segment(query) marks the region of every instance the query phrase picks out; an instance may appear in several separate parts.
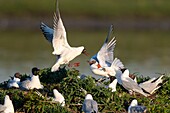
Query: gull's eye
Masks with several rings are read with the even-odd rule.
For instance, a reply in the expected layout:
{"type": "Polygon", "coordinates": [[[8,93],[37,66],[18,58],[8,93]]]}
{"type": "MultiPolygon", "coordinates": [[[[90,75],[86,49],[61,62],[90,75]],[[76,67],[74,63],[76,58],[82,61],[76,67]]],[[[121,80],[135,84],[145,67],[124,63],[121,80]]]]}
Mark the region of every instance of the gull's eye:
{"type": "Polygon", "coordinates": [[[93,64],[97,63],[95,62],[97,61],[92,61],[93,64]]]}

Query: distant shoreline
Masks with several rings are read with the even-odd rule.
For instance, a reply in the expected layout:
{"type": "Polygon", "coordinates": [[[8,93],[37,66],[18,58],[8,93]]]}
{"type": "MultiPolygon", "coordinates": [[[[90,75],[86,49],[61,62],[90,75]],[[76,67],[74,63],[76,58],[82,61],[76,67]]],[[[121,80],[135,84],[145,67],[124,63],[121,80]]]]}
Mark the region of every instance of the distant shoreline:
{"type": "MultiPolygon", "coordinates": [[[[90,18],[83,18],[79,17],[81,18],[63,18],[63,19],[65,26],[68,26],[65,28],[76,29],[91,29],[89,30],[103,29],[107,28],[110,24],[113,24],[114,25],[116,29],[120,29],[124,30],[129,29],[149,29],[168,30],[170,29],[170,20],[163,20],[139,19],[126,19],[128,20],[122,19],[102,19],[96,18],[98,19],[90,18]]],[[[42,21],[50,26],[52,26],[52,18],[45,18],[43,19],[39,17],[40,18],[23,17],[25,18],[0,18],[0,30],[7,29],[37,29],[42,21]]]]}

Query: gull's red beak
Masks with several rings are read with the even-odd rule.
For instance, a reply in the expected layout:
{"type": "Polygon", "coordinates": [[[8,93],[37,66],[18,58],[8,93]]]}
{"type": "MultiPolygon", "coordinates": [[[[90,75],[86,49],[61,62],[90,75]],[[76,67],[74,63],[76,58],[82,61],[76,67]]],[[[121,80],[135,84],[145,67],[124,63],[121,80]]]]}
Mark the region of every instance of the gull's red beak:
{"type": "Polygon", "coordinates": [[[68,65],[70,67],[76,67],[80,66],[80,62],[76,62],[71,64],[70,62],[68,65]]]}

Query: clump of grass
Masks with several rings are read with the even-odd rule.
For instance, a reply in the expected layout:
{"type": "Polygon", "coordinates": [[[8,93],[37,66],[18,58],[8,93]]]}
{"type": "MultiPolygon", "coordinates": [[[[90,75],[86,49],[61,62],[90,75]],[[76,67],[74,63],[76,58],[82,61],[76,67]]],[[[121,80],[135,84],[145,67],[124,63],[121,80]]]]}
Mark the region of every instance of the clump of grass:
{"type": "MultiPolygon", "coordinates": [[[[111,89],[107,89],[103,87],[97,86],[96,87],[95,80],[95,79],[90,76],[89,76],[84,79],[77,78],[80,74],[78,70],[74,69],[69,69],[68,71],[65,67],[58,70],[60,71],[55,72],[51,72],[49,68],[45,69],[42,69],[40,73],[40,80],[44,86],[44,89],[38,91],[40,92],[46,97],[44,98],[43,98],[35,93],[35,90],[26,91],[22,91],[19,89],[7,89],[6,87],[7,81],[4,82],[0,84],[0,102],[3,103],[4,97],[7,93],[12,93],[12,100],[14,105],[15,111],[20,112],[29,112],[40,113],[38,112],[45,113],[45,112],[52,113],[56,112],[65,113],[75,112],[77,113],[81,112],[82,106],[85,96],[87,93],[91,93],[93,96],[94,100],[96,100],[99,105],[99,111],[102,112],[115,112],[119,113],[127,111],[127,109],[132,99],[137,98],[138,102],[143,105],[147,107],[148,112],[152,113],[159,112],[170,112],[170,77],[166,77],[164,78],[166,82],[164,84],[156,93],[153,98],[145,97],[131,96],[122,86],[118,85],[117,87],[117,91],[112,93],[111,89]],[[47,96],[53,96],[52,89],[56,88],[61,93],[62,93],[65,98],[66,103],[65,107],[61,107],[58,103],[54,103],[46,99],[47,96]]],[[[138,81],[144,81],[150,78],[146,77],[138,77],[138,81]]],[[[25,74],[25,75],[22,76],[22,80],[29,76],[25,74]]]]}

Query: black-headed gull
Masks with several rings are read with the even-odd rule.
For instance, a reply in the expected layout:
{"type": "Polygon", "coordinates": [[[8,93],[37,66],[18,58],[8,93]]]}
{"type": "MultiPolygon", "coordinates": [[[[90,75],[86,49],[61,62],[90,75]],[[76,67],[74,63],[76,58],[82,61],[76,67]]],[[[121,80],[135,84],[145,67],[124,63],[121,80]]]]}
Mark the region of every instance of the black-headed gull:
{"type": "Polygon", "coordinates": [[[140,83],[139,86],[149,93],[152,94],[158,89],[161,87],[163,80],[161,79],[165,76],[163,75],[159,76],[157,79],[156,77],[152,78],[147,81],[140,83]]]}
{"type": "Polygon", "coordinates": [[[10,88],[19,88],[20,82],[20,80],[21,74],[17,72],[17,73],[14,74],[14,77],[11,77],[11,78],[7,84],[7,87],[10,88]]]}
{"type": "Polygon", "coordinates": [[[10,96],[6,95],[4,101],[4,105],[1,105],[0,103],[0,113],[14,113],[14,108],[12,102],[9,97],[10,96]]]}
{"type": "Polygon", "coordinates": [[[98,52],[98,53],[93,56],[92,57],[89,62],[91,71],[95,74],[98,75],[109,77],[110,76],[115,76],[117,73],[118,70],[121,74],[120,68],[124,68],[124,66],[121,61],[117,58],[114,59],[114,53],[113,53],[116,43],[115,37],[112,38],[110,42],[108,42],[109,38],[110,36],[111,38],[111,34],[113,30],[113,25],[111,25],[107,36],[103,45],[99,51],[98,52]]]}
{"type": "Polygon", "coordinates": [[[91,94],[87,94],[83,103],[82,107],[82,111],[86,113],[98,113],[98,105],[96,101],[94,100],[93,99],[92,95],[91,94]]]}
{"type": "Polygon", "coordinates": [[[129,77],[129,70],[125,68],[120,70],[122,71],[122,75],[120,77],[121,83],[124,88],[130,92],[128,93],[131,93],[136,92],[141,94],[145,96],[146,97],[150,95],[146,92],[143,91],[145,90],[141,88],[134,80],[129,77]]]}
{"type": "Polygon", "coordinates": [[[54,51],[53,50],[52,54],[57,56],[57,60],[56,62],[51,69],[52,72],[57,71],[59,69],[60,65],[67,64],[72,60],[78,56],[83,53],[83,54],[87,55],[86,50],[84,47],[85,46],[75,47],[71,47],[68,43],[66,35],[66,31],[62,21],[58,7],[58,0],[57,1],[57,10],[55,14],[54,12],[54,18],[53,22],[54,22],[53,24],[54,28],[53,26],[54,31],[43,23],[42,23],[40,27],[42,30],[44,35],[49,42],[52,42],[53,47],[54,51]]]}
{"type": "Polygon", "coordinates": [[[21,82],[20,87],[20,89],[24,90],[35,89],[33,88],[38,89],[43,89],[43,85],[41,85],[39,77],[38,73],[39,75],[39,69],[35,67],[33,68],[32,69],[32,74],[31,78],[30,78],[26,80],[21,82]]]}
{"type": "Polygon", "coordinates": [[[132,100],[132,101],[129,107],[128,108],[128,113],[145,113],[146,112],[146,108],[147,107],[138,105],[138,103],[136,99],[132,100]]]}

